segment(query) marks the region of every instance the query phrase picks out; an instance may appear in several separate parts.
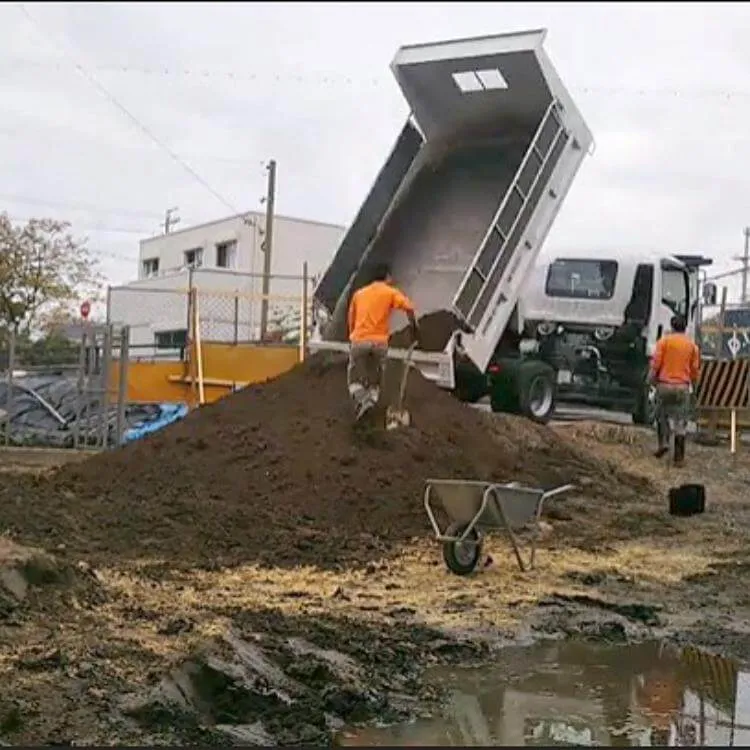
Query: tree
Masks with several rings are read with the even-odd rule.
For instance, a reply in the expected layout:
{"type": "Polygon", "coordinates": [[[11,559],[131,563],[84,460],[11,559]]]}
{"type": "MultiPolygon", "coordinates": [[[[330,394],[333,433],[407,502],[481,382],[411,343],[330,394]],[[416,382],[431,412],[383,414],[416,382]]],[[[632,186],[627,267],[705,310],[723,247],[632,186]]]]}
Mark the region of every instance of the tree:
{"type": "Polygon", "coordinates": [[[14,225],[6,213],[0,215],[0,326],[30,335],[46,312],[70,305],[86,296],[96,298],[102,280],[93,257],[84,240],[72,237],[69,223],[51,219],[31,219],[24,225],[14,225]]]}

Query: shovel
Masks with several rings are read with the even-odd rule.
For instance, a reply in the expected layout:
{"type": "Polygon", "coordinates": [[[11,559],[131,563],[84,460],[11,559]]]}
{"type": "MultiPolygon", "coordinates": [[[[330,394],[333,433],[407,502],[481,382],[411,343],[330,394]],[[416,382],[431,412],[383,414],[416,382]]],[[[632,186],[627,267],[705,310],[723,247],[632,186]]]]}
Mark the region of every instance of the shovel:
{"type": "Polygon", "coordinates": [[[414,341],[407,351],[403,366],[403,371],[398,400],[396,406],[389,406],[386,413],[386,429],[391,430],[410,426],[411,421],[409,411],[405,409],[403,405],[411,362],[413,352],[417,345],[414,341]]]}

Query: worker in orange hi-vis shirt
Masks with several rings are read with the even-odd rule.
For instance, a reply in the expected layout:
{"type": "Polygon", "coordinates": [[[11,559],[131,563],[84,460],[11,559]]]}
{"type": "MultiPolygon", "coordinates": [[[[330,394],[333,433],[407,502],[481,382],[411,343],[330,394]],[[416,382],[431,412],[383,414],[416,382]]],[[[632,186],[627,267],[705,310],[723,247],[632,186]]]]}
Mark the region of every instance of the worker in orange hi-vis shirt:
{"type": "Polygon", "coordinates": [[[381,383],[387,353],[390,330],[390,315],[395,310],[402,310],[408,317],[414,341],[417,341],[418,331],[413,304],[406,296],[392,285],[390,269],[385,263],[374,268],[371,283],[359,289],[352,297],[348,312],[348,325],[350,348],[347,382],[349,393],[355,405],[355,420],[359,420],[376,405],[379,399],[381,383]]]}
{"type": "Polygon", "coordinates": [[[662,655],[660,648],[660,653],[647,670],[636,678],[635,693],[636,701],[651,727],[650,746],[665,747],[675,744],[673,740],[677,732],[678,721],[684,710],[684,702],[685,680],[680,668],[679,660],[674,652],[666,649],[662,655]]]}
{"type": "Polygon", "coordinates": [[[659,459],[669,451],[672,433],[674,433],[674,465],[682,465],[684,461],[687,424],[692,388],[696,386],[700,375],[700,353],[698,347],[685,333],[687,325],[686,320],[682,315],[676,315],[671,320],[672,332],[662,338],[657,342],[651,364],[650,382],[657,387],[658,409],[657,434],[659,443],[655,456],[659,459]]]}

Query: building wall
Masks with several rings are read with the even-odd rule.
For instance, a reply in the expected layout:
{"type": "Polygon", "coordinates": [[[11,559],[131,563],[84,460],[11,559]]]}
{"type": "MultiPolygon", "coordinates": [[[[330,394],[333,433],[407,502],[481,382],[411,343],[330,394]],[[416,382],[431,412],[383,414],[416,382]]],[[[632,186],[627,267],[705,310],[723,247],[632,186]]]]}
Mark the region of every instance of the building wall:
{"type": "MultiPolygon", "coordinates": [[[[149,357],[157,353],[154,346],[157,333],[186,329],[188,317],[188,290],[192,284],[198,293],[201,334],[204,340],[221,342],[256,341],[259,335],[263,261],[262,245],[265,216],[258,213],[232,217],[143,240],[140,244],[138,280],[126,285],[109,289],[108,318],[111,322],[130,326],[134,357],[149,357]],[[234,268],[216,268],[216,245],[233,240],[237,242],[234,268]],[[189,272],[185,266],[184,251],[203,248],[202,268],[189,272]],[[159,273],[152,277],[144,277],[143,260],[159,257],[159,273]]],[[[303,262],[308,264],[308,293],[310,300],[315,278],[326,268],[336,251],[345,231],[344,227],[281,216],[275,216],[271,270],[269,315],[270,329],[285,327],[280,321],[295,319],[299,328],[301,314],[303,262]]]]}
{"type": "MultiPolygon", "coordinates": [[[[159,275],[176,271],[184,267],[184,251],[203,248],[203,268],[216,268],[216,245],[233,240],[237,242],[237,252],[235,270],[260,274],[263,270],[263,253],[261,248],[264,236],[265,217],[257,212],[242,216],[235,216],[144,240],[140,244],[138,279],[144,278],[143,260],[159,257],[159,275]]],[[[274,222],[274,231],[271,270],[272,274],[301,274],[302,262],[307,261],[311,275],[319,274],[326,268],[336,251],[345,231],[344,227],[276,215],[274,222]]]]}

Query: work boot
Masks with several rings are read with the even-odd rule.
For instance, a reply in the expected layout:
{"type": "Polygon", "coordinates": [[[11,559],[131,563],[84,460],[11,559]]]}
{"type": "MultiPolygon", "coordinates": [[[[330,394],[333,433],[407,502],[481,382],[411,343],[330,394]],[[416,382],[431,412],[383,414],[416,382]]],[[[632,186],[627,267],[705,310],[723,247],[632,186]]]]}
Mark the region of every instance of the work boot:
{"type": "Polygon", "coordinates": [[[660,420],[657,424],[658,447],[654,454],[657,459],[661,458],[669,451],[668,440],[665,429],[660,420]]]}
{"type": "Polygon", "coordinates": [[[685,445],[686,437],[677,435],[674,440],[674,465],[678,467],[684,465],[685,453],[685,445]]]}

